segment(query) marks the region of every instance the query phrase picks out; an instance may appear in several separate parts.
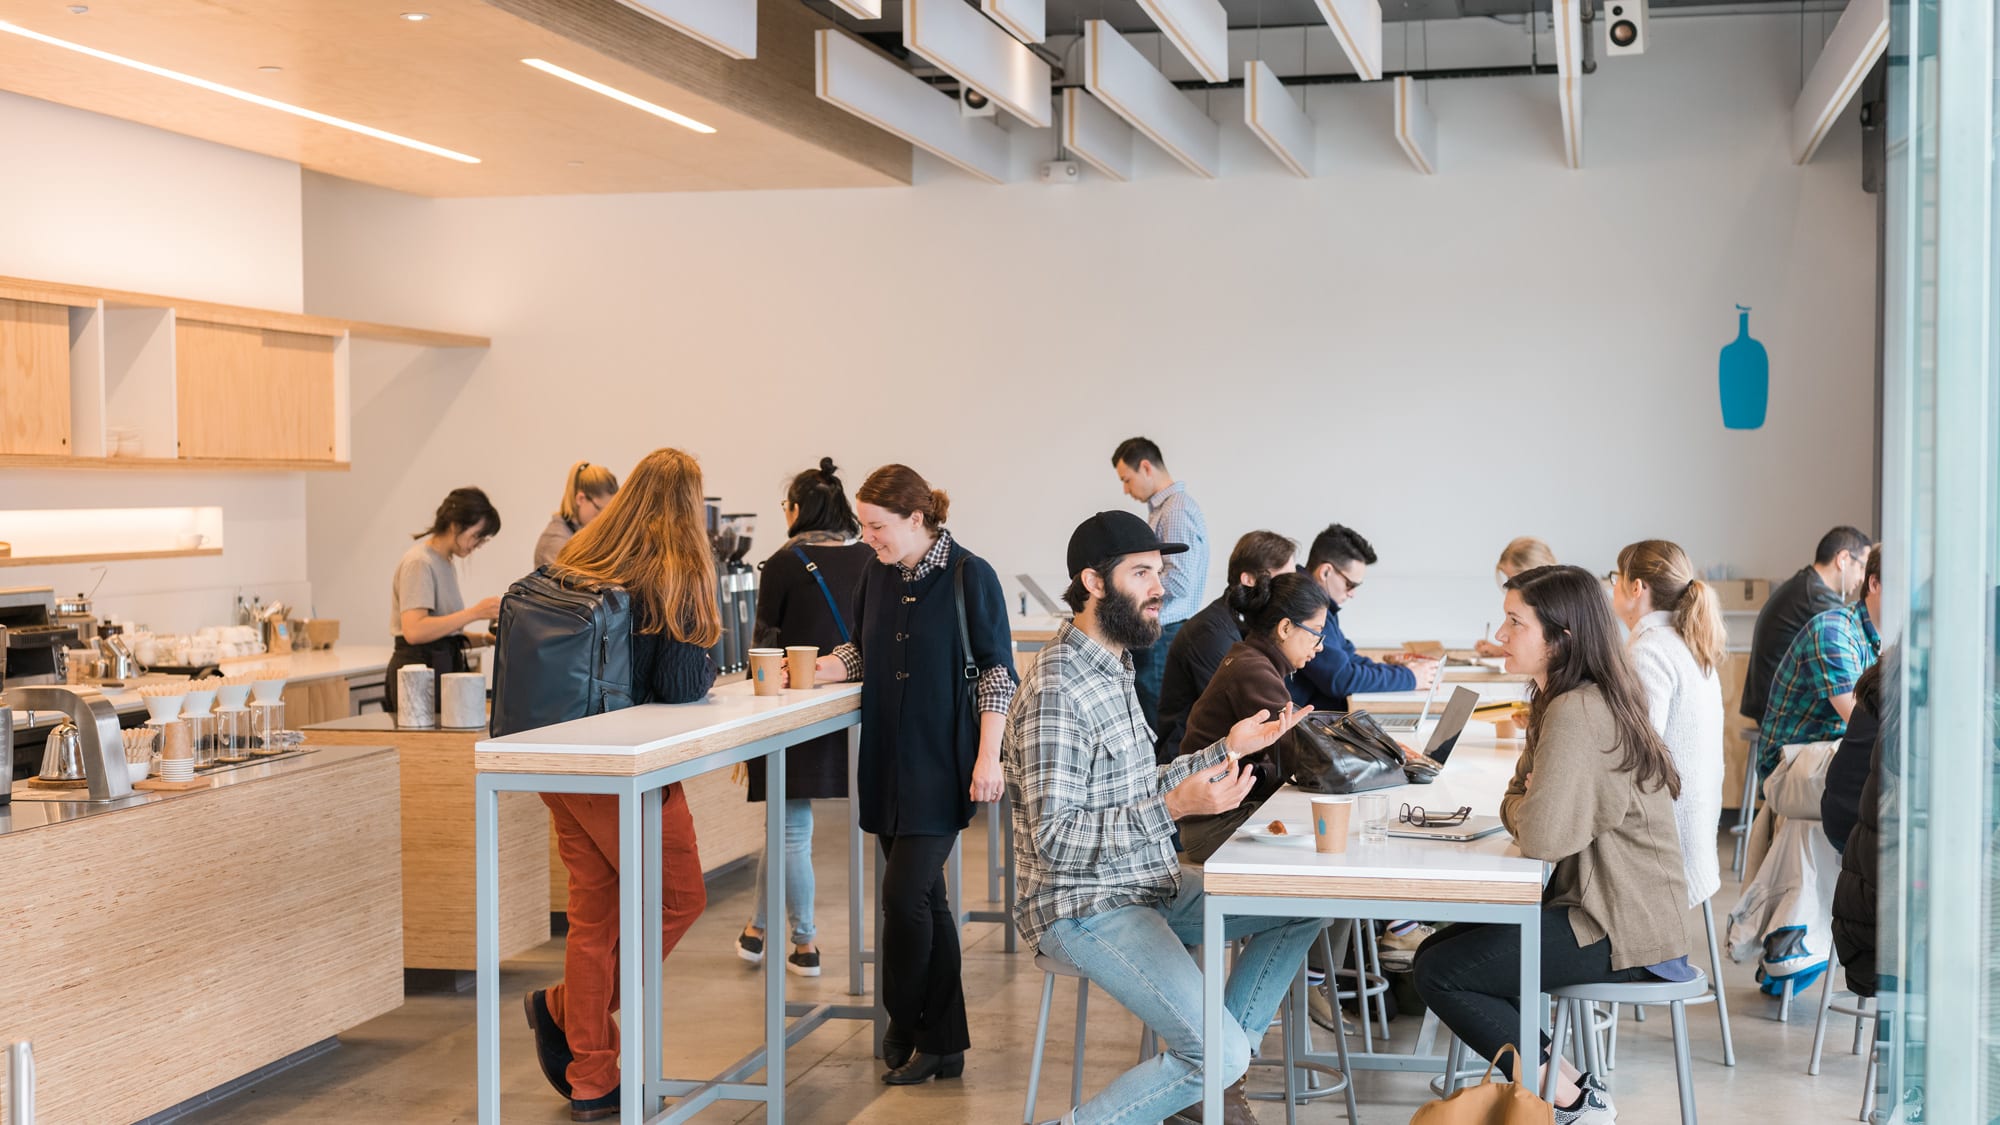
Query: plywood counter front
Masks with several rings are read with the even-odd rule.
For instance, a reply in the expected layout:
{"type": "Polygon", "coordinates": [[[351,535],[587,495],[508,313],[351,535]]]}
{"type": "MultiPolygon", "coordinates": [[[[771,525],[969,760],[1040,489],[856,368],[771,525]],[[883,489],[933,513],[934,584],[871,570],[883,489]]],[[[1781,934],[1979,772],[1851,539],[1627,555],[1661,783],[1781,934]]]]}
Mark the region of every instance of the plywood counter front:
{"type": "Polygon", "coordinates": [[[38,1119],[50,1122],[122,1122],[143,1119],[401,1006],[398,776],[394,750],[375,747],[330,749],[232,771],[214,789],[133,797],[107,810],[18,799],[0,815],[0,883],[7,893],[7,921],[0,931],[6,998],[0,1009],[0,1041],[31,1040],[36,1053],[38,1119]]]}

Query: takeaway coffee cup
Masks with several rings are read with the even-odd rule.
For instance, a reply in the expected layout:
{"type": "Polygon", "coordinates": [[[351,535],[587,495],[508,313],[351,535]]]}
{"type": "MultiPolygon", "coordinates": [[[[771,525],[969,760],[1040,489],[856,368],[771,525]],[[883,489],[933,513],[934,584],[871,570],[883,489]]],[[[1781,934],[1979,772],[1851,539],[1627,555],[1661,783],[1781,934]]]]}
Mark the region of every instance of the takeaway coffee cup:
{"type": "Polygon", "coordinates": [[[786,658],[786,650],[774,648],[752,648],[748,654],[755,695],[767,696],[780,694],[783,685],[781,671],[786,658]]]}
{"type": "Polygon", "coordinates": [[[1319,796],[1311,799],[1315,845],[1316,851],[1323,853],[1340,853],[1347,851],[1349,827],[1355,800],[1352,796],[1319,796]]]}
{"type": "Polygon", "coordinates": [[[819,649],[815,646],[789,646],[784,650],[789,674],[790,684],[795,689],[809,689],[814,686],[816,676],[815,667],[819,654],[819,649]]]}

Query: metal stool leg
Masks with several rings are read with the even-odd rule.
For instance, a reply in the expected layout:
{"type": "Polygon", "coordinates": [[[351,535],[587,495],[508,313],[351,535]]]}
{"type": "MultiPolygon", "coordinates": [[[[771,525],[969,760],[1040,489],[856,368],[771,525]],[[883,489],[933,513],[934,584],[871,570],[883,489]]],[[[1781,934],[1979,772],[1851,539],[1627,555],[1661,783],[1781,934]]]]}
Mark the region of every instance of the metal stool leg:
{"type": "Polygon", "coordinates": [[[1864,1076],[1864,1091],[1859,1120],[1866,1122],[1871,1120],[1874,1103],[1875,1088],[1880,1054],[1883,1045],[1878,1040],[1871,1051],[1864,1076]]]}
{"type": "Polygon", "coordinates": [[[1616,1062],[1619,1031],[1619,1018],[1622,1005],[1618,1003],[1613,1003],[1610,1008],[1610,1025],[1605,1062],[1607,1072],[1616,1070],[1616,1062]]]}
{"type": "Polygon", "coordinates": [[[1302,964],[1294,979],[1292,988],[1281,1006],[1281,1028],[1285,1115],[1286,1125],[1296,1125],[1296,1113],[1298,1104],[1297,1049],[1295,1034],[1297,1023],[1304,1020],[1304,968],[1302,964]]]}
{"type": "MultiPolygon", "coordinates": [[[[1861,1055],[1864,1025],[1869,1016],[1857,1015],[1855,1019],[1855,1028],[1852,1046],[1850,1053],[1854,1055],[1861,1055]]],[[[1856,1003],[1857,1009],[1867,1010],[1871,1002],[1869,998],[1857,996],[1856,1003]]]]}
{"type": "MultiPolygon", "coordinates": [[[[1362,950],[1362,927],[1354,924],[1350,927],[1351,947],[1353,952],[1355,989],[1353,994],[1356,1000],[1358,1021],[1362,1030],[1365,1052],[1373,1053],[1373,1028],[1368,1012],[1366,960],[1362,950]]],[[[1339,1011],[1338,999],[1340,992],[1336,985],[1334,992],[1336,1015],[1339,1011]]]]}
{"type": "Polygon", "coordinates": [[[1465,1048],[1462,1041],[1453,1035],[1446,1056],[1446,1072],[1444,1078],[1444,1096],[1448,1097],[1459,1089],[1459,1072],[1464,1064],[1465,1048]]]}
{"type": "Polygon", "coordinates": [[[1720,1024],[1725,1066],[1735,1067],[1735,1057],[1716,929],[1711,902],[1705,900],[1702,906],[1711,961],[1710,983],[1714,996],[1720,1024]]]}
{"type": "Polygon", "coordinates": [[[1584,1068],[1602,1080],[1606,1073],[1603,1045],[1598,1036],[1599,1027],[1596,1012],[1596,1004],[1586,1007],[1586,1015],[1582,1022],[1584,1032],[1583,1051],[1584,1068]]]}
{"type": "Polygon", "coordinates": [[[1820,1074],[1822,1051],[1832,998],[1832,981],[1836,964],[1836,958],[1830,954],[1828,965],[1822,977],[1821,994],[1814,1031],[1812,1048],[1806,1073],[1815,1076],[1820,1074]]]}
{"type": "Polygon", "coordinates": [[[1735,838],[1732,867],[1734,874],[1741,880],[1745,870],[1750,829],[1753,819],[1759,738],[1758,732],[1753,729],[1746,738],[1747,747],[1743,791],[1740,799],[1738,824],[1731,829],[1735,838]]]}
{"type": "Polygon", "coordinates": [[[1343,1091],[1347,1119],[1350,1125],[1358,1125],[1359,1119],[1355,1088],[1355,1073],[1350,1062],[1346,1038],[1343,1033],[1335,1032],[1334,1037],[1336,1048],[1337,1063],[1345,1079],[1343,1091]]]}
{"type": "Polygon", "coordinates": [[[1086,1048],[1086,1032],[1089,983],[1087,978],[1079,978],[1078,985],[1077,1009],[1071,1102],[1072,1107],[1081,1103],[1081,1098],[1086,1048]]]}
{"type": "Polygon", "coordinates": [[[1685,1003],[1677,1000],[1670,1005],[1670,1016],[1672,1027],[1682,1125],[1697,1125],[1697,1118],[1692,1077],[1685,1003]]]}
{"type": "Polygon", "coordinates": [[[1794,997],[1795,983],[1793,979],[1787,978],[1782,984],[1779,1012],[1776,1022],[1789,1022],[1794,997]]]}
{"type": "MultiPolygon", "coordinates": [[[[1376,1002],[1382,1038],[1387,1041],[1391,1034],[1386,1002],[1388,990],[1387,979],[1381,968],[1376,927],[1373,919],[1365,922],[1366,932],[1365,948],[1369,957],[1370,971],[1374,977],[1382,982],[1382,990],[1376,994],[1376,1002]]],[[[1366,974],[1363,979],[1366,983],[1366,974]]]]}
{"type": "Polygon", "coordinates": [[[1031,1067],[1023,1119],[1024,1125],[1033,1125],[1035,1118],[1034,1114],[1047,1034],[1049,1017],[1055,978],[1051,975],[1045,974],[1037,1026],[1031,1060],[1031,1067]]]}

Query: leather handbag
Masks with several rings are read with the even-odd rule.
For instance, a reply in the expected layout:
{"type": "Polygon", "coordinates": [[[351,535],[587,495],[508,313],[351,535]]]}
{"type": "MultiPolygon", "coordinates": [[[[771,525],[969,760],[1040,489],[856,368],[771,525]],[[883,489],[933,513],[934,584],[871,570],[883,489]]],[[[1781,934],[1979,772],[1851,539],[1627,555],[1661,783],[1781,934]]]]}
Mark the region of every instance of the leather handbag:
{"type": "MultiPolygon", "coordinates": [[[[1554,1108],[1531,1088],[1512,1082],[1494,1082],[1493,1065],[1489,1064],[1485,1077],[1479,1084],[1460,1088],[1449,1097],[1423,1104],[1411,1118],[1410,1125],[1554,1125],[1554,1108]]],[[[1512,1056],[1514,1048],[1510,1045],[1503,1049],[1512,1056]]]]}
{"type": "Polygon", "coordinates": [[[1400,745],[1388,736],[1365,710],[1340,713],[1312,713],[1296,724],[1279,743],[1280,765],[1291,785],[1315,793],[1350,794],[1405,784],[1405,755],[1400,745]]]}

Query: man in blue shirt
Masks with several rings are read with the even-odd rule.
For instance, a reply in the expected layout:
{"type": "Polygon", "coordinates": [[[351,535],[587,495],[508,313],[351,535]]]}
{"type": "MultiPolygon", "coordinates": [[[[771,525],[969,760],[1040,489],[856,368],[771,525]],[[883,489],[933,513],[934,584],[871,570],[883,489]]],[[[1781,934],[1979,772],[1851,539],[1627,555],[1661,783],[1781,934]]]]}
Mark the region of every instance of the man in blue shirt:
{"type": "Polygon", "coordinates": [[[1162,577],[1165,593],[1160,613],[1161,631],[1158,641],[1148,648],[1134,650],[1135,688],[1144,718],[1154,732],[1160,730],[1159,701],[1167,657],[1173,641],[1183,625],[1202,608],[1203,589],[1210,560],[1205,517],[1184,486],[1169,473],[1158,445],[1143,436],[1122,441],[1113,454],[1112,464],[1127,496],[1148,506],[1147,522],[1160,540],[1187,545],[1186,553],[1168,557],[1162,577]]]}
{"type": "Polygon", "coordinates": [[[1378,560],[1375,551],[1357,531],[1335,523],[1320,533],[1311,544],[1305,569],[1327,593],[1331,601],[1321,651],[1292,677],[1292,696],[1297,701],[1323,711],[1346,711],[1351,694],[1429,689],[1439,671],[1436,662],[1397,654],[1379,662],[1357,654],[1354,645],[1345,637],[1338,619],[1342,608],[1361,588],[1367,568],[1378,560]]]}

